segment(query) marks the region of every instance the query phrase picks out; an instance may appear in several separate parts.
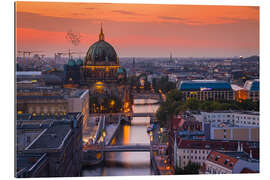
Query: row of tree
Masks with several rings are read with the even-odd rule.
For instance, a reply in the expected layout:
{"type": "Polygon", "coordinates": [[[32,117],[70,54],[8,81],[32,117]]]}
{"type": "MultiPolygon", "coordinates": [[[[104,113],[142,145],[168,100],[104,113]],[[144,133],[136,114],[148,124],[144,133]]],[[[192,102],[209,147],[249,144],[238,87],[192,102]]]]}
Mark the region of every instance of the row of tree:
{"type": "Polygon", "coordinates": [[[142,85],[140,81],[140,77],[141,79],[143,75],[144,77],[144,74],[141,75],[137,77],[138,76],[131,76],[127,78],[127,83],[130,87],[132,89],[136,91],[137,92],[143,91],[143,90],[147,91],[151,90],[151,83],[146,80],[148,79],[144,79],[144,84],[142,85]],[[141,88],[142,86],[143,88],[143,89],[141,88]]]}
{"type": "Polygon", "coordinates": [[[166,101],[161,103],[156,115],[157,116],[157,120],[160,122],[160,126],[165,127],[169,126],[168,125],[168,120],[172,119],[172,117],[182,111],[192,110],[201,111],[205,111],[209,112],[219,110],[250,110],[259,111],[259,102],[254,102],[250,100],[243,100],[242,102],[234,101],[235,100],[229,101],[202,101],[194,99],[191,99],[185,100],[183,95],[180,90],[175,89],[170,91],[166,94],[166,101]]]}
{"type": "Polygon", "coordinates": [[[123,103],[121,99],[119,97],[111,95],[106,95],[94,94],[90,96],[89,103],[89,112],[92,113],[110,113],[120,112],[123,107],[123,103]]]}
{"type": "Polygon", "coordinates": [[[159,93],[159,90],[162,90],[162,92],[166,93],[170,91],[171,90],[176,88],[176,83],[172,82],[169,81],[168,76],[164,76],[160,78],[153,78],[152,81],[152,86],[153,88],[156,93],[159,93]]]}

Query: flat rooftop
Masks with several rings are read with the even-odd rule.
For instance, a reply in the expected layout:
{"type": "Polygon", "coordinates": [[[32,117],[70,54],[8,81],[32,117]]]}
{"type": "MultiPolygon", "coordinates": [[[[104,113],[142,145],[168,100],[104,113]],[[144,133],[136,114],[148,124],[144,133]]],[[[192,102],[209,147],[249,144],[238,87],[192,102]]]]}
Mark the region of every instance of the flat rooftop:
{"type": "Polygon", "coordinates": [[[55,125],[49,128],[44,130],[26,149],[27,150],[33,150],[52,149],[60,149],[71,132],[71,126],[70,124],[67,124],[63,125],[55,125]]]}
{"type": "Polygon", "coordinates": [[[226,81],[210,80],[191,80],[187,81],[181,81],[181,83],[179,85],[178,89],[184,91],[203,91],[220,90],[232,90],[232,89],[231,85],[227,82],[226,81]]]}

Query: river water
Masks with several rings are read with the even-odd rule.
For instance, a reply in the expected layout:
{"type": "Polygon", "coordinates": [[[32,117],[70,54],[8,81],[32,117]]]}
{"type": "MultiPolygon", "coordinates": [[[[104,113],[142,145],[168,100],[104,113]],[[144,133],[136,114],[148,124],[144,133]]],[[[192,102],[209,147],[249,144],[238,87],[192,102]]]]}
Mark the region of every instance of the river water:
{"type": "MultiPolygon", "coordinates": [[[[150,175],[153,173],[150,164],[150,152],[107,152],[105,155],[105,164],[92,167],[84,168],[82,172],[82,176],[121,176],[150,175]]],[[[133,117],[131,125],[123,125],[120,133],[112,143],[115,144],[133,144],[137,143],[146,144],[150,144],[150,138],[147,132],[147,127],[150,122],[150,117],[133,117]]],[[[133,105],[133,113],[154,113],[158,109],[159,105],[155,104],[156,105],[133,105]]],[[[133,104],[138,104],[153,103],[157,100],[150,99],[135,99],[133,104]]]]}

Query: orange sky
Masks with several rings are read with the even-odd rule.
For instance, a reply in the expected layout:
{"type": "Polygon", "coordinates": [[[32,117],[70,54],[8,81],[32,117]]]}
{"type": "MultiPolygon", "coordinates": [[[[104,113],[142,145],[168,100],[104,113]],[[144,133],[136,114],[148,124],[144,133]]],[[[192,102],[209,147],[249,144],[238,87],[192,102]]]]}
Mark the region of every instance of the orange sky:
{"type": "Polygon", "coordinates": [[[259,54],[259,7],[225,6],[202,6],[180,5],[158,5],[136,4],[113,4],[79,3],[45,2],[16,2],[17,44],[17,50],[36,50],[43,51],[46,55],[51,56],[56,52],[63,51],[70,48],[76,51],[86,52],[89,46],[97,40],[100,29],[100,23],[102,22],[105,35],[105,40],[114,46],[117,52],[120,57],[135,56],[135,57],[142,56],[154,57],[161,56],[169,56],[170,51],[176,56],[190,56],[195,57],[206,56],[211,57],[234,56],[246,56],[259,54]],[[81,42],[78,46],[74,46],[64,38],[68,30],[79,32],[82,36],[81,42]]]}

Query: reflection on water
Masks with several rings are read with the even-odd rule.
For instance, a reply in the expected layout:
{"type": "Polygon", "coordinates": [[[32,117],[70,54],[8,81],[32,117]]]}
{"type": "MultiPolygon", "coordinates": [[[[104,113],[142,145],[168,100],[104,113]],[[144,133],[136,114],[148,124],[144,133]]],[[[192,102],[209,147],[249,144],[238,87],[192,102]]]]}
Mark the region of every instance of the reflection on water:
{"type": "Polygon", "coordinates": [[[129,144],[130,134],[130,126],[126,125],[125,125],[122,127],[123,131],[123,142],[122,140],[123,144],[129,144]]]}
{"type": "Polygon", "coordinates": [[[151,99],[134,99],[134,104],[142,104],[153,103],[157,103],[158,101],[159,100],[151,99]]]}
{"type": "MultiPolygon", "coordinates": [[[[150,152],[111,152],[105,154],[105,161],[104,165],[100,165],[98,166],[86,168],[82,171],[82,176],[125,176],[130,175],[128,176],[141,175],[151,175],[152,173],[150,165],[150,152]]],[[[150,121],[150,117],[135,117],[132,121],[132,126],[127,125],[123,125],[121,131],[117,137],[111,142],[114,144],[130,144],[141,143],[145,144],[150,143],[150,138],[146,131],[148,125],[150,121]]],[[[133,107],[133,112],[150,112],[155,112],[154,110],[158,108],[158,105],[141,105],[133,107]]]]}
{"type": "MultiPolygon", "coordinates": [[[[133,108],[133,112],[136,113],[155,113],[157,110],[159,106],[160,105],[133,105],[132,108],[133,108]]],[[[136,104],[152,103],[158,102],[156,101],[158,100],[151,99],[135,99],[134,102],[136,104]]]]}

